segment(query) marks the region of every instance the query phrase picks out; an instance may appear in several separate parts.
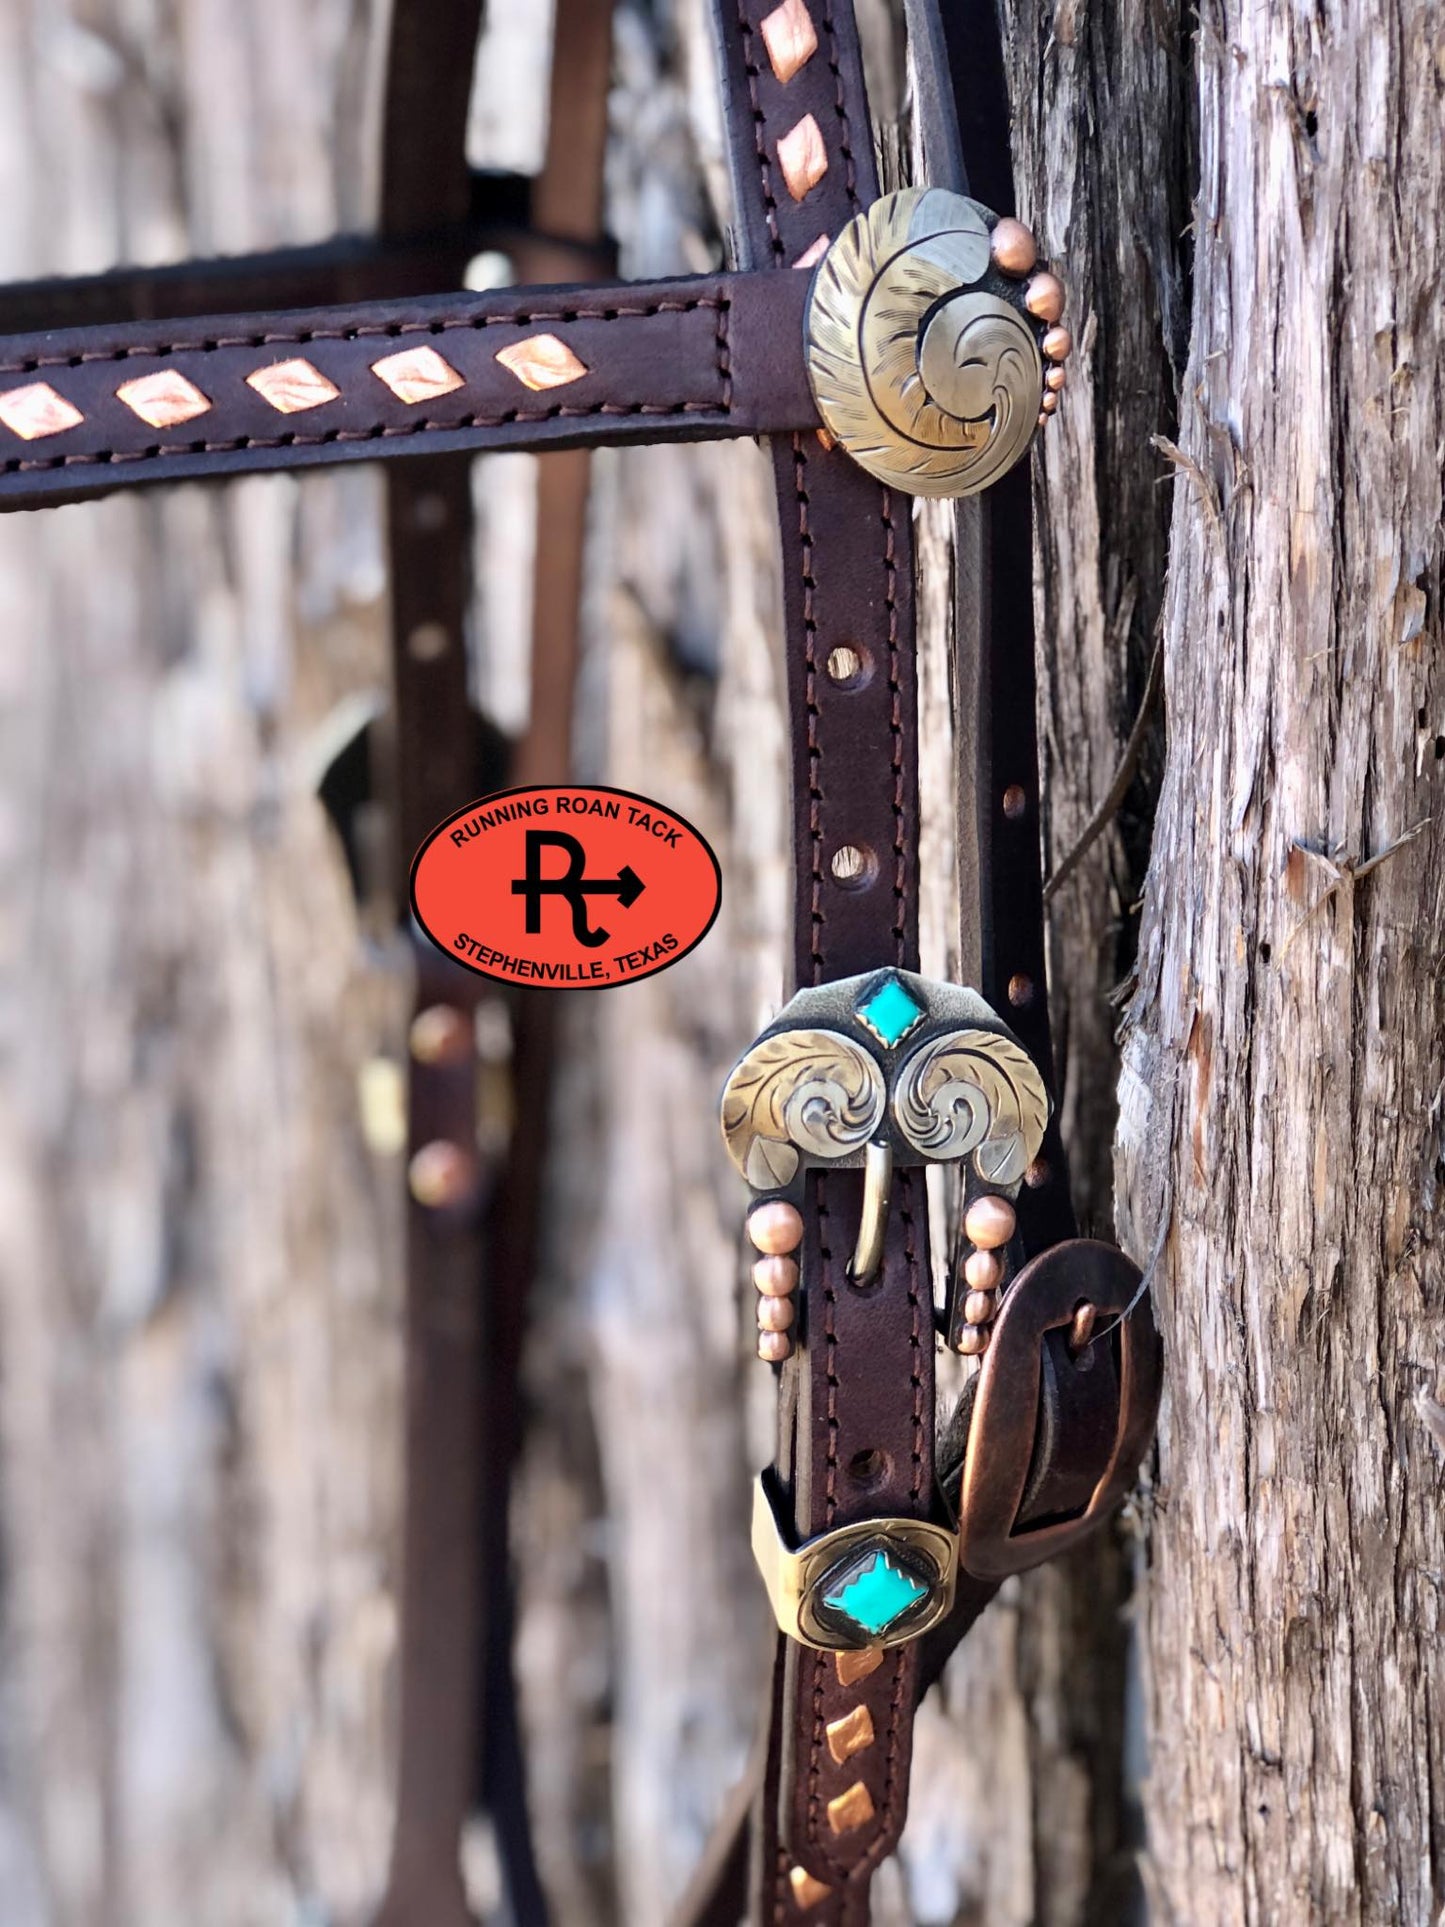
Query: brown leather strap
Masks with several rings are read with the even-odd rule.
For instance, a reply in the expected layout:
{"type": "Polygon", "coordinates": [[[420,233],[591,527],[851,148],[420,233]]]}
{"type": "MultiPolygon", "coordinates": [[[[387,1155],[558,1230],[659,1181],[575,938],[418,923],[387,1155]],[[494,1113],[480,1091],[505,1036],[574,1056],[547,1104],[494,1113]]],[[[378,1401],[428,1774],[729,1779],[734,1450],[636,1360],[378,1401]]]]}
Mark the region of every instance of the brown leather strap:
{"type": "MultiPolygon", "coordinates": [[[[438,291],[438,258],[459,252],[463,263],[483,250],[515,255],[531,241],[543,240],[555,262],[547,274],[525,279],[564,281],[612,278],[616,273],[615,250],[600,239],[592,243],[538,227],[525,176],[473,173],[472,207],[461,226],[413,236],[344,235],[318,244],[154,266],[128,266],[92,276],[43,279],[0,288],[0,337],[48,330],[243,312],[272,312],[365,302],[438,291]]],[[[442,287],[461,276],[441,278],[442,287]]]]}
{"type": "MultiPolygon", "coordinates": [[[[488,1308],[480,1287],[487,1183],[477,1155],[477,1062],[472,1040],[475,1008],[493,993],[421,942],[411,946],[416,968],[412,1038],[430,1024],[433,1042],[409,1052],[407,1168],[431,1183],[408,1183],[406,1244],[406,1485],[401,1603],[397,1801],[388,1884],[376,1927],[469,1927],[459,1840],[473,1801],[479,1723],[485,1586],[480,1524],[485,1407],[480,1397],[488,1308]]],[[[468,699],[466,624],[470,601],[472,517],[469,462],[455,454],[425,458],[391,473],[386,500],[392,583],[393,700],[381,789],[390,804],[392,910],[403,916],[409,855],[442,814],[474,792],[476,734],[468,699]]],[[[381,227],[387,239],[425,236],[466,208],[465,131],[471,66],[480,20],[479,0],[398,0],[391,22],[383,143],[381,227]]],[[[459,235],[428,247],[431,288],[459,281],[466,264],[459,235]]]]}
{"type": "MultiPolygon", "coordinates": [[[[475,1156],[479,1069],[470,1033],[473,1006],[485,1002],[513,1032],[511,1136],[490,1203],[474,1194],[463,1209],[408,1200],[408,1474],[401,1666],[401,1756],[392,1869],[381,1923],[433,1927],[468,1919],[459,1873],[461,1828],[478,1801],[493,1819],[511,1917],[523,1927],[540,1927],[546,1911],[528,1824],[511,1650],[512,1594],[507,1522],[510,1475],[520,1436],[519,1365],[535,1246],[552,1052],[553,1005],[539,994],[510,998],[421,945],[415,999],[421,1028],[445,1011],[462,1020],[455,1048],[438,1059],[412,1052],[409,1156],[439,1141],[464,1157],[475,1156]],[[428,1094],[452,1084],[462,1096],[431,1139],[428,1094]],[[454,1300],[453,1277],[465,1283],[463,1311],[433,1336],[428,1329],[454,1300]]],[[[446,811],[508,779],[476,769],[477,722],[469,706],[466,638],[472,527],[471,462],[463,455],[432,456],[392,470],[389,485],[396,710],[391,778],[397,905],[406,904],[405,873],[413,850],[446,811]]],[[[393,232],[457,215],[463,201],[465,128],[478,9],[474,0],[438,6],[404,0],[393,16],[382,223],[393,232]]],[[[611,53],[611,0],[559,0],[552,111],[545,159],[531,198],[554,232],[516,248],[521,278],[541,281],[590,248],[599,257],[605,105],[611,53]]],[[[533,628],[533,698],[530,725],[506,775],[515,780],[561,780],[567,769],[589,457],[571,450],[544,457],[539,484],[533,628]]],[[[455,229],[432,258],[433,287],[461,280],[468,237],[455,229]]]]}
{"type": "Polygon", "coordinates": [[[802,319],[807,277],[706,276],[667,282],[448,296],[265,316],[213,317],[171,328],[145,324],[14,337],[0,343],[0,506],[34,507],[117,486],[409,454],[727,437],[813,425],[817,417],[802,364],[802,319]],[[153,421],[187,411],[188,419],[157,428],[153,421]]]}
{"type": "MultiPolygon", "coordinates": [[[[910,506],[812,437],[798,435],[772,449],[781,523],[793,743],[795,973],[798,984],[816,984],[892,963],[917,968],[917,751],[910,506]],[[828,665],[839,648],[859,657],[859,672],[837,676],[828,665]]],[[[933,1509],[933,1314],[922,1176],[908,1173],[896,1180],[885,1256],[877,1281],[861,1291],[845,1275],[861,1212],[861,1180],[851,1172],[814,1178],[802,1249],[802,1339],[784,1372],[779,1470],[790,1483],[798,1539],[874,1515],[927,1516],[933,1509]]],[[[864,1917],[870,1873],[896,1844],[906,1811],[917,1656],[908,1646],[891,1651],[867,1677],[842,1674],[834,1657],[787,1643],[777,1714],[781,1729],[758,1818],[754,1918],[796,1918],[795,1866],[829,1889],[808,1918],[828,1922],[864,1917]],[[838,1760],[827,1729],[850,1714],[865,1719],[870,1742],[838,1760]]],[[[716,0],[734,184],[737,256],[744,267],[784,271],[840,230],[877,195],[873,144],[852,10],[844,0],[807,9],[816,46],[797,65],[762,33],[767,0],[716,0]],[[800,197],[783,163],[804,128],[826,165],[800,197]]]]}

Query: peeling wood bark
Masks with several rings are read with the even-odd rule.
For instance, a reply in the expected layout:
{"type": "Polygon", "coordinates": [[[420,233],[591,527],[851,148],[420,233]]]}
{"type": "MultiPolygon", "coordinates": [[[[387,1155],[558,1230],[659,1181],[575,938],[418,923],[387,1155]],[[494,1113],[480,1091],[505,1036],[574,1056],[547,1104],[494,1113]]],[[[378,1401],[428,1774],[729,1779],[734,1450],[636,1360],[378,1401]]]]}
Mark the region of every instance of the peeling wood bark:
{"type": "Polygon", "coordinates": [[[1139,1253],[1167,1229],[1157,1281],[1169,1370],[1148,1596],[1150,1884],[1161,1920],[1435,1923],[1445,1900],[1440,1656],[1441,1459],[1417,1400],[1437,1390],[1443,1339],[1439,1231],[1442,869],[1439,818],[1441,511],[1441,38],[1435,10],[1354,2],[1327,18],[1207,5],[1197,40],[1200,157],[1193,333],[1178,439],[1165,635],[1170,742],[1126,1042],[1118,1159],[1124,1228],[1139,1253]]]}

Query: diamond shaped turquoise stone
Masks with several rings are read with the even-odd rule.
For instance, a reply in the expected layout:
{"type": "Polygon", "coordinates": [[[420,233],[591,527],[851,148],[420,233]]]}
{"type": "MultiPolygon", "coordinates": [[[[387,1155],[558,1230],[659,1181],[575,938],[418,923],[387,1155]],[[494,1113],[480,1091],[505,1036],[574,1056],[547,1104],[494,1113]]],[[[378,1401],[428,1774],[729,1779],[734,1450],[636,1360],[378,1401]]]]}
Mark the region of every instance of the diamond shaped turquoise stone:
{"type": "Polygon", "coordinates": [[[885,1551],[879,1550],[871,1554],[864,1563],[853,1566],[843,1584],[823,1594],[827,1606],[844,1614],[872,1638],[877,1638],[929,1590],[922,1582],[894,1562],[885,1551]]]}
{"type": "Polygon", "coordinates": [[[896,978],[888,977],[857,1009],[857,1016],[886,1046],[893,1047],[922,1019],[925,1013],[896,978]]]}

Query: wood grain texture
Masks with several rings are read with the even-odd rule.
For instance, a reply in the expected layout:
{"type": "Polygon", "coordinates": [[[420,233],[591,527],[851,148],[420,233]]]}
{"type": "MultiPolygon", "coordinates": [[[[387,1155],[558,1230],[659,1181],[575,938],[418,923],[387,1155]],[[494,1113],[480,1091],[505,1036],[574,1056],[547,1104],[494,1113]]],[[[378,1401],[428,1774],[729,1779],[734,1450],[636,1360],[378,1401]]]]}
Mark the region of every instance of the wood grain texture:
{"type": "MultiPolygon", "coordinates": [[[[390,1808],[392,1562],[399,1497],[399,1173],[363,1146],[354,1080],[367,1056],[398,1041],[404,986],[364,969],[343,871],[309,786],[332,705],[382,677],[383,568],[372,476],[90,505],[0,527],[5,626],[0,702],[5,1050],[0,1079],[0,1468],[4,1538],[0,1912],[9,1927],[253,1927],[307,1915],[360,1922],[384,1867],[390,1808]]],[[[365,136],[352,9],[278,1],[169,9],[17,0],[1,10],[0,271],[12,276],[315,237],[360,212],[350,194],[365,136]]]]}
{"type": "Polygon", "coordinates": [[[1158,1288],[1169,1373],[1148,1595],[1150,1885],[1161,1921],[1436,1923],[1445,1897],[1440,1654],[1441,1461],[1418,1398],[1439,1385],[1443,1316],[1439,1238],[1442,862],[1437,738],[1441,733],[1441,39],[1435,10],[1355,1],[1324,16],[1206,5],[1196,44],[1200,156],[1192,346],[1183,389],[1164,627],[1170,742],[1126,1039],[1119,1159],[1122,1220],[1136,1254],[1162,1241],[1158,1288]]]}

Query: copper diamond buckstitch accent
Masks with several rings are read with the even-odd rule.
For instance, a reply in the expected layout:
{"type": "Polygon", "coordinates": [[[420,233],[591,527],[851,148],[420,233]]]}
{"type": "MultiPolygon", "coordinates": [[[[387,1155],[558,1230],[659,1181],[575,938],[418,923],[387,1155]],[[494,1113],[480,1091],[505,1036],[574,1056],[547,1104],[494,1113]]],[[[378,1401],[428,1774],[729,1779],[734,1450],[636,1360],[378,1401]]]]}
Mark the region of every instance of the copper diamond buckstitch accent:
{"type": "Polygon", "coordinates": [[[871,1822],[876,1816],[875,1806],[867,1786],[861,1780],[856,1782],[843,1793],[828,1801],[826,1809],[831,1830],[838,1836],[855,1831],[871,1822]]]}
{"type": "Polygon", "coordinates": [[[518,341],[496,353],[495,359],[529,389],[541,391],[573,383],[590,371],[567,344],[554,335],[545,333],[518,341]]]}
{"type": "Polygon", "coordinates": [[[847,1688],[870,1676],[883,1663],[884,1655],[882,1648],[871,1647],[860,1650],[839,1652],[834,1655],[836,1675],[841,1686],[847,1688]]]}
{"type": "Polygon", "coordinates": [[[809,11],[803,0],[785,0],[761,21],[760,29],[774,73],[780,83],[785,84],[802,68],[817,50],[818,38],[809,11]]]}
{"type": "Polygon", "coordinates": [[[195,385],[175,370],[164,370],[123,383],[116,391],[117,398],[150,427],[160,430],[180,425],[210,411],[212,403],[195,385]]]}
{"type": "Polygon", "coordinates": [[[75,427],[85,420],[84,415],[45,382],[36,382],[0,394],[0,421],[14,434],[28,442],[50,437],[75,427]]]}
{"type": "Polygon", "coordinates": [[[819,235],[810,246],[792,263],[794,270],[806,270],[816,265],[827,252],[830,245],[830,236],[826,232],[819,235]]]}
{"type": "Polygon", "coordinates": [[[296,358],[259,369],[246,378],[248,384],[271,406],[279,412],[287,415],[315,409],[338,398],[341,392],[323,373],[307,360],[296,358]]]}
{"type": "Polygon", "coordinates": [[[801,202],[825,175],[829,165],[824,140],[816,120],[811,113],[806,115],[786,134],[779,139],[777,147],[779,163],[790,194],[795,201],[801,202]]]}
{"type": "Polygon", "coordinates": [[[372,364],[372,371],[404,404],[414,405],[452,393],[464,385],[464,378],[431,346],[420,346],[390,355],[372,364]]]}
{"type": "Polygon", "coordinates": [[[829,1750],[836,1764],[843,1765],[850,1757],[872,1746],[876,1736],[871,1714],[867,1706],[860,1704],[847,1714],[826,1725],[825,1734],[829,1750]]]}
{"type": "Polygon", "coordinates": [[[802,1867],[796,1866],[789,1870],[789,1881],[794,1902],[800,1911],[808,1911],[817,1905],[831,1893],[831,1889],[802,1867]]]}

